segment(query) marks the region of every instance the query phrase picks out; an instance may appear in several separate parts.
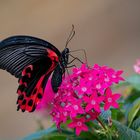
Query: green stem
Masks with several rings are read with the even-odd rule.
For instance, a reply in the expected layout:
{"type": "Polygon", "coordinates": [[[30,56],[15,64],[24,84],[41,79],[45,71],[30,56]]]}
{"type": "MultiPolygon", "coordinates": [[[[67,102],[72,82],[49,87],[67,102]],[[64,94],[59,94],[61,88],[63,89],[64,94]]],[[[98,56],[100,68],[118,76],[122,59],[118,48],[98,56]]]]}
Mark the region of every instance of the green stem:
{"type": "Polygon", "coordinates": [[[96,119],[105,130],[108,130],[106,128],[100,119],[97,117],[96,119]]]}

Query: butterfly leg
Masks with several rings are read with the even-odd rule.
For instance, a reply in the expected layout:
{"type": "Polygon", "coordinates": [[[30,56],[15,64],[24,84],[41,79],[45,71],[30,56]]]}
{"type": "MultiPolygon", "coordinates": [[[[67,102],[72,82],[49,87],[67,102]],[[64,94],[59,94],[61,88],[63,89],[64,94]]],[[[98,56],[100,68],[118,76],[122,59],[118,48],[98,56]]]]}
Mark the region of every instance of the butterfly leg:
{"type": "Polygon", "coordinates": [[[70,51],[70,53],[77,52],[83,52],[84,53],[85,61],[86,65],[88,61],[87,62],[87,57],[85,49],[76,49],[78,50],[74,50],[70,51]]]}
{"type": "Polygon", "coordinates": [[[65,67],[68,68],[76,67],[76,65],[71,65],[69,66],[65,67]]]}
{"type": "Polygon", "coordinates": [[[67,64],[71,64],[73,61],[77,60],[83,64],[85,62],[82,62],[79,58],[72,56],[74,55],[68,54],[74,59],[67,64]]]}
{"type": "Polygon", "coordinates": [[[66,64],[68,65],[75,61],[77,59],[75,58],[73,59],[69,62],[66,64]]]}

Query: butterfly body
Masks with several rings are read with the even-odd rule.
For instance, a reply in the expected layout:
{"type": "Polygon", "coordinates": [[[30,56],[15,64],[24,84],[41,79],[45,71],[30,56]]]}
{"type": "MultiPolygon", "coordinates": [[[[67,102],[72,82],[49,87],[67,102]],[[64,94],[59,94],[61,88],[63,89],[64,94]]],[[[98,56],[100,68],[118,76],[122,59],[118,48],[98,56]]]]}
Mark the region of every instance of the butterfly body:
{"type": "Polygon", "coordinates": [[[68,56],[69,50],[70,49],[66,48],[61,53],[58,49],[48,42],[41,39],[29,36],[15,36],[8,38],[0,42],[0,68],[6,70],[13,75],[19,79],[19,86],[17,91],[18,95],[18,99],[17,102],[18,106],[17,110],[21,109],[24,113],[24,111],[28,111],[30,112],[34,111],[37,105],[41,100],[43,96],[45,87],[48,80],[51,74],[52,74],[52,78],[51,80],[53,92],[57,92],[58,88],[61,84],[62,80],[62,77],[64,73],[68,63],[68,56]]]}

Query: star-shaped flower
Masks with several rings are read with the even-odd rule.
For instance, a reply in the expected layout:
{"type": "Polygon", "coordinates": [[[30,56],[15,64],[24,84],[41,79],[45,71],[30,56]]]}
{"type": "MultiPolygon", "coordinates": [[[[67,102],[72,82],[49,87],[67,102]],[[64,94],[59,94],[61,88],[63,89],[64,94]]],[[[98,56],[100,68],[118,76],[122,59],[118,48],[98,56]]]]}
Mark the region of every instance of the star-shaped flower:
{"type": "Polygon", "coordinates": [[[121,95],[117,93],[116,94],[112,94],[112,92],[110,88],[107,88],[105,92],[105,98],[104,102],[105,100],[104,110],[108,110],[112,105],[114,108],[118,108],[119,106],[120,105],[116,102],[121,96],[121,95]]]}
{"type": "Polygon", "coordinates": [[[84,96],[84,100],[87,104],[86,108],[85,109],[86,113],[87,112],[93,109],[98,112],[101,112],[100,108],[100,104],[104,99],[104,97],[103,96],[99,96],[98,98],[97,91],[98,90],[94,90],[94,91],[90,97],[86,96],[84,96]]]}
{"type": "Polygon", "coordinates": [[[104,84],[104,82],[101,78],[101,80],[99,79],[93,82],[93,88],[96,90],[102,95],[104,94],[104,91],[106,87],[104,84]]]}
{"type": "Polygon", "coordinates": [[[53,116],[53,120],[56,124],[57,128],[60,128],[60,123],[65,123],[67,119],[67,118],[69,115],[69,113],[65,108],[61,106],[58,106],[54,108],[53,109],[50,114],[53,116]]]}
{"type": "Polygon", "coordinates": [[[84,72],[87,72],[89,70],[87,66],[87,64],[82,64],[80,68],[73,68],[73,71],[72,78],[76,77],[75,78],[77,78],[78,76],[82,76],[82,75],[86,73],[84,72]]]}
{"type": "Polygon", "coordinates": [[[123,79],[120,75],[124,72],[121,70],[119,70],[115,72],[114,73],[111,78],[111,80],[115,83],[119,83],[119,81],[124,81],[124,77],[123,79]]]}
{"type": "Polygon", "coordinates": [[[92,92],[92,87],[93,89],[92,84],[92,82],[88,82],[87,83],[86,78],[81,78],[80,81],[79,85],[76,87],[75,88],[76,92],[77,90],[78,95],[91,94],[92,92]]]}
{"type": "Polygon", "coordinates": [[[88,128],[85,124],[85,118],[83,117],[81,118],[74,118],[72,122],[69,124],[68,123],[68,127],[73,128],[77,129],[76,130],[76,135],[80,135],[81,131],[88,131],[88,128]]]}
{"type": "Polygon", "coordinates": [[[74,98],[72,98],[71,97],[70,102],[66,107],[66,110],[70,112],[70,117],[73,118],[74,117],[78,114],[83,114],[84,112],[84,110],[81,105],[82,101],[81,99],[78,100],[74,98]]]}

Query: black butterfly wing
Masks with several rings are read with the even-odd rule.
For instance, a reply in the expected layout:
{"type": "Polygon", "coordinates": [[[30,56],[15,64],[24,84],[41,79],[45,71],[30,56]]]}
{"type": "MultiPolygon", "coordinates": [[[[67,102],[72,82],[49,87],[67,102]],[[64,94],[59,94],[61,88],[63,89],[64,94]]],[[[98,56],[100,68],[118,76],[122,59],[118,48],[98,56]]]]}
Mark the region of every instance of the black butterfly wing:
{"type": "MultiPolygon", "coordinates": [[[[6,70],[16,77],[19,78],[23,69],[27,66],[37,61],[41,58],[44,57],[44,59],[47,59],[48,57],[53,59],[54,56],[58,56],[59,57],[61,55],[58,49],[56,48],[51,44],[46,41],[34,37],[26,36],[15,36],[6,39],[1,42],[0,43],[0,68],[6,70]]],[[[56,61],[58,61],[57,59],[56,61]]]]}
{"type": "Polygon", "coordinates": [[[18,102],[17,100],[18,105],[18,109],[20,109],[23,111],[27,110],[30,112],[34,110],[42,97],[44,92],[45,85],[51,73],[55,68],[59,60],[60,54],[60,52],[54,46],[47,42],[43,40],[36,38],[28,36],[14,36],[16,37],[11,37],[2,41],[0,44],[0,68],[6,70],[16,77],[19,78],[19,87],[17,91],[18,93],[18,102]]]}

